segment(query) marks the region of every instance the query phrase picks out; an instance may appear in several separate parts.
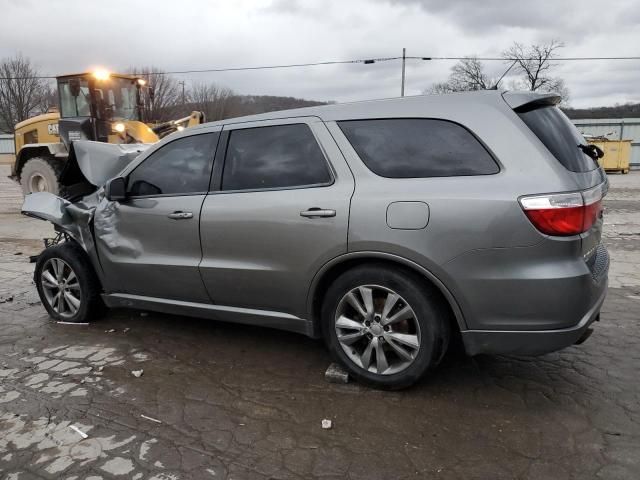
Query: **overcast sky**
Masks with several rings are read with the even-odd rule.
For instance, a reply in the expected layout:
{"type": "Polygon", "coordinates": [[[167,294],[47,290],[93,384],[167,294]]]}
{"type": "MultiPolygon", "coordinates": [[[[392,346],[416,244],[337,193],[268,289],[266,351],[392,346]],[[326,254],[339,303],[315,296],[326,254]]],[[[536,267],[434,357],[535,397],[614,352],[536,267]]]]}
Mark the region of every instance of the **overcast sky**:
{"type": "MultiPolygon", "coordinates": [[[[83,71],[96,66],[125,72],[131,65],[152,65],[165,70],[179,70],[311,62],[401,55],[402,46],[410,56],[497,56],[514,41],[526,44],[556,39],[565,43],[561,56],[640,56],[640,6],[638,0],[597,1],[593,0],[530,0],[526,1],[476,0],[253,0],[200,1],[190,0],[112,0],[104,1],[74,0],[0,0],[0,58],[20,53],[34,61],[43,73],[59,74],[83,71]]],[[[245,72],[183,75],[185,81],[214,81],[239,93],[295,96],[308,99],[344,101],[399,96],[400,87],[400,61],[371,64],[342,65],[245,72]]],[[[561,62],[554,72],[565,79],[571,94],[571,106],[579,107],[611,105],[617,102],[640,102],[640,61],[561,62]]],[[[445,80],[454,61],[410,61],[407,66],[406,94],[417,95],[434,82],[445,80]]],[[[486,62],[489,75],[498,76],[509,66],[501,62],[486,62]]]]}

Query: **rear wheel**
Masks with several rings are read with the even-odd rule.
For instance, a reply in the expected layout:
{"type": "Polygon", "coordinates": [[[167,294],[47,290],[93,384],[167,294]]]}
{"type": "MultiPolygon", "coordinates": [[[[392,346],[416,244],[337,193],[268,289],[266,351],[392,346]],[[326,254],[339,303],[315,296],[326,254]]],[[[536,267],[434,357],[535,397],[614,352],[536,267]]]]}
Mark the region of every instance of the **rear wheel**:
{"type": "Polygon", "coordinates": [[[332,355],[347,368],[351,375],[362,382],[378,388],[395,389],[406,387],[418,380],[428,369],[437,365],[448,344],[449,336],[448,312],[433,293],[433,289],[414,274],[380,265],[357,267],[340,276],[328,290],[323,304],[322,315],[325,337],[332,355]]]}
{"type": "Polygon", "coordinates": [[[77,245],[71,242],[66,242],[48,248],[40,255],[36,264],[34,279],[41,300],[46,310],[54,320],[70,322],[84,322],[89,321],[100,314],[103,306],[100,296],[100,284],[84,251],[77,245]]]}
{"type": "Polygon", "coordinates": [[[20,174],[20,181],[24,195],[37,192],[48,192],[56,195],[60,194],[59,176],[62,169],[62,163],[51,158],[45,157],[34,157],[27,161],[23,167],[20,174]]]}

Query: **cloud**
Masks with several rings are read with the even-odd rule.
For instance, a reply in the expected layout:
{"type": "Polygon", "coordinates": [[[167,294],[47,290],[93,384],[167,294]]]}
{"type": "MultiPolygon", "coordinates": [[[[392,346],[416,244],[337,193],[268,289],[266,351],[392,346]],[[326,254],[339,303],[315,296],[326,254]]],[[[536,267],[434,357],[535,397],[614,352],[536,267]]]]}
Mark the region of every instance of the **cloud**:
{"type": "MultiPolygon", "coordinates": [[[[406,46],[409,55],[432,56],[498,55],[515,40],[525,44],[555,39],[566,42],[562,54],[568,56],[634,55],[640,42],[639,15],[631,0],[612,1],[603,12],[602,3],[591,0],[505,2],[497,0],[348,0],[292,0],[176,1],[158,0],[91,2],[84,0],[61,0],[46,3],[25,0],[2,3],[3,27],[0,31],[0,57],[12,56],[19,52],[33,60],[43,72],[57,74],[83,71],[99,65],[124,72],[133,66],[153,65],[165,70],[181,70],[294,63],[376,57],[397,56],[406,46]]],[[[242,93],[295,96],[323,100],[347,101],[394,96],[400,92],[400,61],[366,64],[241,72],[180,75],[185,82],[213,81],[242,93]]],[[[599,105],[603,102],[638,98],[633,86],[640,63],[609,62],[602,66],[576,62],[559,64],[555,73],[565,79],[575,106],[599,105]]],[[[454,61],[408,61],[406,94],[418,94],[434,82],[445,80],[454,61]]],[[[490,76],[499,76],[508,66],[499,61],[485,64],[490,76]]]]}

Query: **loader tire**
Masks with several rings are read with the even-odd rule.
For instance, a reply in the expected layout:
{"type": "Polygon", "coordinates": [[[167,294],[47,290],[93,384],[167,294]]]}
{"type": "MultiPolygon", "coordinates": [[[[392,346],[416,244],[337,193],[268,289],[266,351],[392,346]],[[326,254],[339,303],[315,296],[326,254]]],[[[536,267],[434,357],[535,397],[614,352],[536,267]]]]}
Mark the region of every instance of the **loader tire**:
{"type": "Polygon", "coordinates": [[[33,157],[26,162],[21,171],[20,176],[20,182],[24,195],[37,192],[48,192],[59,196],[61,193],[61,188],[59,180],[61,171],[63,167],[63,163],[52,158],[44,157],[33,157]]]}

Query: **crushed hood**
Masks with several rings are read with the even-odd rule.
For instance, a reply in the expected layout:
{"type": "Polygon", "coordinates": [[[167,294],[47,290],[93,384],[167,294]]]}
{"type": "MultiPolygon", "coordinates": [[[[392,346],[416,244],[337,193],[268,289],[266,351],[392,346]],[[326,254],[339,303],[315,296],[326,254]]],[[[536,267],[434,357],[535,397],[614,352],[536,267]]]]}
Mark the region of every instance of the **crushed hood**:
{"type": "Polygon", "coordinates": [[[91,141],[74,141],[71,146],[67,163],[61,177],[61,183],[66,186],[70,186],[86,182],[96,187],[101,187],[110,179],[116,176],[132,161],[141,153],[153,144],[113,144],[91,141]]]}

